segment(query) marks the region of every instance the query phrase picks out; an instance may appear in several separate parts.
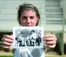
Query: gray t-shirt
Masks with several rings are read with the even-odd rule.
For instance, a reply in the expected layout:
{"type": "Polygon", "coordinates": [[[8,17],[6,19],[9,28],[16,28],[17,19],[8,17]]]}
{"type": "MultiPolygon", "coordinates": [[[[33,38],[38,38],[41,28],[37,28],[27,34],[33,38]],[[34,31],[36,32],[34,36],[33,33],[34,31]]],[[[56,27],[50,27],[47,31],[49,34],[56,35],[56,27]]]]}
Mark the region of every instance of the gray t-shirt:
{"type": "Polygon", "coordinates": [[[16,49],[14,53],[14,57],[45,57],[44,49],[42,48],[18,48],[20,49],[16,49]]]}

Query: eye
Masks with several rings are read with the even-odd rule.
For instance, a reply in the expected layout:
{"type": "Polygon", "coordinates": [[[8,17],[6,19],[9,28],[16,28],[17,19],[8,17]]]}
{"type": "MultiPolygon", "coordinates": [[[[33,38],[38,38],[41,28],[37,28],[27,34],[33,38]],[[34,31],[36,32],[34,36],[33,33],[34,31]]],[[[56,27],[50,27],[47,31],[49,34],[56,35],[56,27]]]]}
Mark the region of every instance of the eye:
{"type": "Polygon", "coordinates": [[[27,17],[26,16],[22,16],[22,19],[27,19],[27,17]]]}
{"type": "Polygon", "coordinates": [[[30,19],[34,19],[34,16],[30,16],[30,19]]]}

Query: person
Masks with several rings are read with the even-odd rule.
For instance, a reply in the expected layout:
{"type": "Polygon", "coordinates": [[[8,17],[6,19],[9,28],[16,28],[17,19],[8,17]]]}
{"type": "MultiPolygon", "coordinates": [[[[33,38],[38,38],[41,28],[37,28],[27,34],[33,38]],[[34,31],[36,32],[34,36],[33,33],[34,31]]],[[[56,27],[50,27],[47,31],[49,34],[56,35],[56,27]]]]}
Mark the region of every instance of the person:
{"type": "Polygon", "coordinates": [[[41,42],[41,36],[39,32],[37,35],[36,42],[36,44],[39,46],[41,42]]]}
{"type": "Polygon", "coordinates": [[[37,33],[33,30],[31,30],[30,35],[30,40],[31,38],[30,45],[34,46],[35,45],[35,41],[37,37],[37,33]]]}
{"type": "MultiPolygon", "coordinates": [[[[18,10],[18,19],[17,19],[19,23],[23,27],[23,26],[28,26],[28,27],[31,27],[31,26],[38,26],[39,20],[40,20],[40,15],[38,9],[35,6],[31,4],[23,4],[19,6],[19,10],[18,10]]],[[[17,49],[14,51],[14,57],[27,57],[22,55],[23,54],[22,52],[22,50],[24,50],[24,54],[26,54],[28,57],[34,56],[33,57],[45,57],[43,56],[43,53],[41,53],[41,55],[40,55],[40,51],[43,52],[43,49],[35,49],[33,48],[33,49],[27,49],[26,47],[25,49],[17,49]],[[27,55],[27,53],[26,52],[28,52],[30,54],[32,53],[33,55],[27,55]],[[30,53],[29,51],[34,51],[30,53]],[[29,50],[29,51],[26,50],[29,50]],[[20,51],[21,51],[21,52],[20,51]],[[21,53],[22,53],[22,54],[21,53]],[[21,54],[21,55],[20,54],[21,54]],[[38,55],[37,55],[38,54],[38,55]]],[[[53,34],[50,33],[49,34],[45,34],[43,38],[45,39],[43,40],[46,45],[45,50],[47,49],[48,46],[49,48],[54,48],[56,46],[56,36],[53,34]]],[[[3,36],[2,43],[4,44],[2,45],[4,49],[9,49],[11,51],[14,49],[12,48],[12,43],[13,43],[13,35],[5,35],[3,36]]]]}
{"type": "Polygon", "coordinates": [[[30,37],[31,38],[36,39],[37,37],[37,33],[33,30],[31,30],[30,37]]]}
{"type": "Polygon", "coordinates": [[[23,36],[23,32],[20,33],[20,34],[16,36],[16,39],[17,43],[15,43],[19,46],[25,46],[25,37],[23,36]]]}
{"type": "Polygon", "coordinates": [[[31,30],[29,35],[27,37],[28,41],[26,42],[30,45],[28,46],[34,46],[35,44],[34,45],[35,41],[36,37],[37,39],[37,35],[34,30],[31,30]]]}

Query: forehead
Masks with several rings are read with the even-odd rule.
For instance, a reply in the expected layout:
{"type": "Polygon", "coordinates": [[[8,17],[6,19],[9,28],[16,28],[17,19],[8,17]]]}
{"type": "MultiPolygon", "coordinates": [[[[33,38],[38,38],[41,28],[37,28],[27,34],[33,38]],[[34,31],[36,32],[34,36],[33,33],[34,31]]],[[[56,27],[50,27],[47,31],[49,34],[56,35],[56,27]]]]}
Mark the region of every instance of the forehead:
{"type": "Polygon", "coordinates": [[[22,15],[36,15],[36,12],[32,10],[26,10],[20,15],[24,16],[22,15]]]}

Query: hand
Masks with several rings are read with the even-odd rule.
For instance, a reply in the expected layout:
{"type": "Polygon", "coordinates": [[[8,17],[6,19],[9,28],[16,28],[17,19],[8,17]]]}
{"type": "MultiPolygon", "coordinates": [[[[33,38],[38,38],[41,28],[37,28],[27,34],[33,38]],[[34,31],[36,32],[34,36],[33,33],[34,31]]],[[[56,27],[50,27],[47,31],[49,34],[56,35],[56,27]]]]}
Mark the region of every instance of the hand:
{"type": "Polygon", "coordinates": [[[12,45],[13,41],[13,35],[4,35],[2,39],[2,47],[3,49],[7,49],[11,50],[13,49],[9,47],[12,45]]]}
{"type": "Polygon", "coordinates": [[[54,48],[56,45],[56,41],[57,39],[55,35],[53,34],[45,34],[44,39],[44,41],[47,47],[52,48],[54,48]]]}

